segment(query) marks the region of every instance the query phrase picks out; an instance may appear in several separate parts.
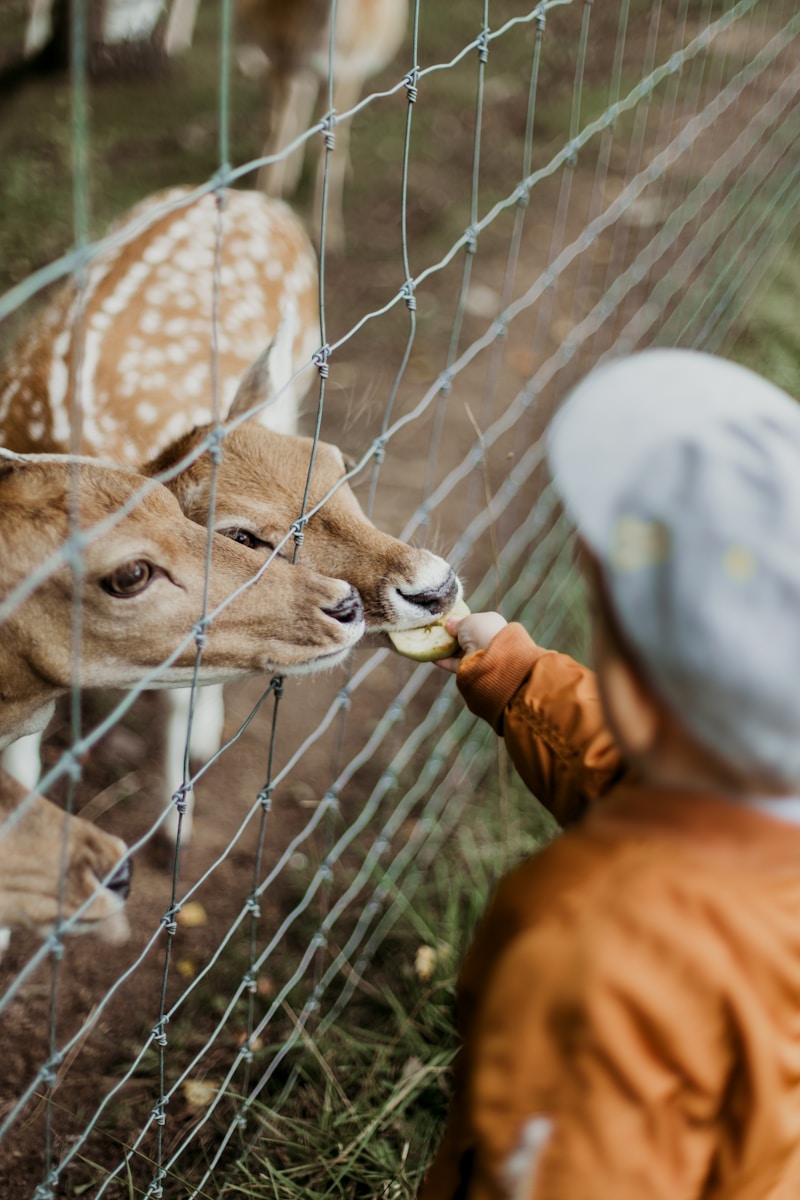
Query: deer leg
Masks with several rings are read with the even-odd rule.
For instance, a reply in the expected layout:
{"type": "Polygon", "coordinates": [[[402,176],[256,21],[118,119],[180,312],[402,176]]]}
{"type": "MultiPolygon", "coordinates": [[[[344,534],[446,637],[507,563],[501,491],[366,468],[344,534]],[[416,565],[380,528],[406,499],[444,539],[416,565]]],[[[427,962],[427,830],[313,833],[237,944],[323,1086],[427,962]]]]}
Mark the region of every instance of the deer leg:
{"type": "Polygon", "coordinates": [[[53,28],[52,10],[53,0],[32,0],[29,7],[29,15],[25,33],[23,54],[26,59],[31,58],[44,48],[52,36],[53,28]]]}
{"type": "MultiPolygon", "coordinates": [[[[164,788],[163,807],[169,811],[160,828],[159,834],[165,841],[174,842],[178,834],[179,812],[173,798],[175,790],[183,780],[187,731],[191,707],[191,689],[181,688],[167,691],[163,696],[168,709],[167,715],[163,783],[164,788]]],[[[191,839],[192,827],[193,789],[186,791],[186,808],[180,827],[182,845],[188,844],[191,839]]]]}
{"type": "MultiPolygon", "coordinates": [[[[165,756],[165,806],[170,810],[160,830],[164,838],[174,842],[177,835],[179,814],[173,799],[174,791],[184,774],[186,739],[190,713],[191,689],[180,688],[168,691],[165,695],[169,708],[165,756]]],[[[221,684],[212,684],[198,688],[189,740],[189,762],[203,763],[215,754],[221,746],[224,721],[223,689],[221,684]]],[[[193,788],[186,793],[187,806],[181,825],[181,845],[189,845],[193,830],[193,788]]]]}
{"type": "Polygon", "coordinates": [[[106,0],[103,11],[102,39],[104,44],[109,45],[131,41],[143,41],[150,36],[163,10],[162,0],[140,0],[137,4],[131,5],[128,0],[106,0]]]}
{"type": "Polygon", "coordinates": [[[204,763],[221,748],[224,722],[224,709],[223,688],[222,684],[209,684],[204,686],[198,691],[190,740],[190,759],[197,763],[204,763]]]}
{"type": "Polygon", "coordinates": [[[164,49],[167,55],[171,57],[183,53],[191,46],[198,8],[200,0],[173,0],[170,11],[164,35],[164,49]]]}
{"type": "MultiPolygon", "coordinates": [[[[314,202],[313,219],[315,230],[320,231],[325,185],[325,166],[328,161],[326,220],[326,249],[340,254],[344,248],[343,196],[345,176],[349,169],[350,118],[335,125],[335,138],[334,149],[328,153],[323,147],[318,160],[314,202]]],[[[361,78],[352,77],[336,80],[334,87],[334,107],[337,114],[349,111],[358,102],[364,82],[361,78]]]]}
{"type": "Polygon", "coordinates": [[[34,789],[38,783],[41,772],[41,745],[42,737],[41,733],[34,733],[22,737],[7,746],[2,752],[2,767],[20,783],[30,791],[34,789]]]}
{"type": "MultiPolygon", "coordinates": [[[[311,70],[294,73],[274,71],[269,75],[272,99],[270,109],[270,132],[263,151],[264,155],[276,155],[310,127],[319,81],[311,70]]],[[[290,154],[262,167],[258,175],[258,187],[268,195],[281,197],[291,195],[299,184],[305,148],[301,146],[290,154]]]]}

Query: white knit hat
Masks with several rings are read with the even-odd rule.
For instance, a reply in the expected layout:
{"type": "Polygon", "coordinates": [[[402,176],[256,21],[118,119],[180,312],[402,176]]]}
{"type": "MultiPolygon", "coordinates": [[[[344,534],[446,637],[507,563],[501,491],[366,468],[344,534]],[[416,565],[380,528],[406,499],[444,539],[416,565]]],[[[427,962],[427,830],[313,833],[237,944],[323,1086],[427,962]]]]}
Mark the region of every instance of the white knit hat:
{"type": "Polygon", "coordinates": [[[695,736],[731,765],[747,772],[763,772],[792,784],[800,783],[800,408],[788,395],[743,367],[693,350],[650,350],[593,370],[576,388],[550,426],[548,456],[555,483],[580,534],[598,560],[616,618],[655,690],[695,736]]]}

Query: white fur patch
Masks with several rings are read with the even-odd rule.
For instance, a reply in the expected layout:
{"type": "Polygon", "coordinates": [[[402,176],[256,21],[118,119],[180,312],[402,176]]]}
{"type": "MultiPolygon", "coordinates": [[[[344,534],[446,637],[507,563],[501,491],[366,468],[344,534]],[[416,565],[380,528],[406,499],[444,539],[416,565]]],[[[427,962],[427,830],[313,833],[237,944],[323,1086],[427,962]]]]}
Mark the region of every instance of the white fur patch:
{"type": "Polygon", "coordinates": [[[503,1180],[508,1200],[529,1200],[535,1181],[535,1177],[541,1154],[552,1134],[553,1122],[549,1117],[537,1116],[529,1119],[523,1127],[518,1145],[506,1161],[503,1173],[503,1180]]]}

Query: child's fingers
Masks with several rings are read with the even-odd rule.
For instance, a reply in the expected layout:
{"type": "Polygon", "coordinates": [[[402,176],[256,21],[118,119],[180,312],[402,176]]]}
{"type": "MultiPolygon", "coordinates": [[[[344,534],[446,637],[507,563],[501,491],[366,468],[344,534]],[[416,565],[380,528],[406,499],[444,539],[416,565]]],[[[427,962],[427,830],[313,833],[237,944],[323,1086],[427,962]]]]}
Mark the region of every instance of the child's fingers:
{"type": "Polygon", "coordinates": [[[466,618],[462,617],[449,617],[445,622],[445,627],[448,633],[449,633],[456,638],[460,626],[466,618]]]}
{"type": "Polygon", "coordinates": [[[447,630],[452,636],[456,637],[462,650],[465,654],[486,648],[497,633],[506,626],[507,622],[499,613],[492,612],[475,613],[463,618],[450,618],[446,623],[447,630]]]}
{"type": "Polygon", "coordinates": [[[458,641],[461,654],[438,660],[436,666],[450,673],[456,673],[464,655],[487,647],[496,634],[508,623],[499,613],[493,612],[473,613],[465,617],[451,617],[446,620],[445,627],[448,633],[458,641]]]}
{"type": "Polygon", "coordinates": [[[453,674],[457,673],[460,664],[462,660],[461,657],[450,657],[443,659],[435,660],[434,665],[439,668],[453,674]]]}

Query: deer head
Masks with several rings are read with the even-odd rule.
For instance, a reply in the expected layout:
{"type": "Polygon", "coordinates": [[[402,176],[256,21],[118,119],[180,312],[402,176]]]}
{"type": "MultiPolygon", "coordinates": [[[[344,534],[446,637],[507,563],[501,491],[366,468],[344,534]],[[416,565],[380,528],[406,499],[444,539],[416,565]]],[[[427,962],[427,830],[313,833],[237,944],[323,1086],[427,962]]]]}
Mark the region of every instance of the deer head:
{"type": "Polygon", "coordinates": [[[74,686],[132,688],[149,672],[156,671],[155,687],[184,686],[192,682],[197,647],[189,635],[205,614],[199,681],[219,681],[259,672],[303,672],[340,661],[364,631],[361,601],[351,585],[277,559],[264,569],[264,555],[204,530],[184,517],[169,491],[131,472],[101,467],[91,461],[44,456],[0,464],[0,554],[4,563],[0,599],[8,601],[0,629],[0,726],[3,744],[45,725],[56,696],[74,686]],[[12,604],[15,589],[49,560],[53,570],[18,604],[12,604]],[[77,531],[81,534],[79,566],[65,555],[66,539],[77,531]],[[210,574],[206,583],[206,556],[210,556],[210,574]]]}

